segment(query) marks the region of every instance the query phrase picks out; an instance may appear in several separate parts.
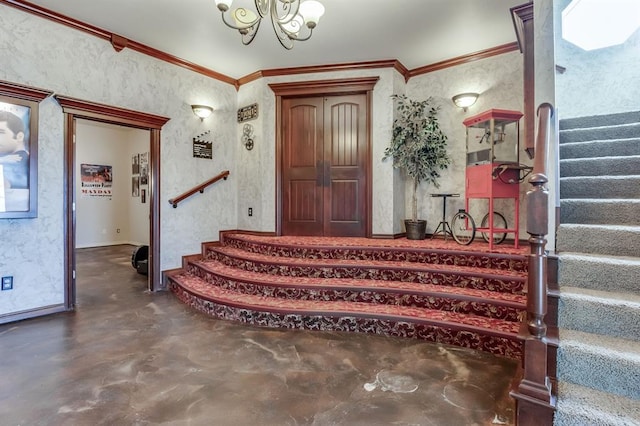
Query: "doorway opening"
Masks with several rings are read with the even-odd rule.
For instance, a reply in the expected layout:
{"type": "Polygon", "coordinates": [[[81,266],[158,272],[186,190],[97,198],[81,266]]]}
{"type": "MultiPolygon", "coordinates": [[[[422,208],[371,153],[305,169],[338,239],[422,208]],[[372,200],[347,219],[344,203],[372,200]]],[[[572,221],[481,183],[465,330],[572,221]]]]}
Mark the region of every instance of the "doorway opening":
{"type": "Polygon", "coordinates": [[[79,119],[113,125],[129,127],[148,131],[149,142],[148,171],[148,192],[146,201],[149,206],[149,220],[148,291],[154,291],[162,289],[160,269],[160,207],[159,192],[160,170],[160,133],[162,126],[170,119],[163,117],[60,96],[55,97],[63,109],[64,119],[65,193],[65,244],[64,252],[65,268],[65,308],[70,311],[76,308],[76,260],[75,255],[77,230],[76,213],[77,202],[75,189],[77,180],[76,169],[77,160],[76,141],[77,125],[79,119]]]}

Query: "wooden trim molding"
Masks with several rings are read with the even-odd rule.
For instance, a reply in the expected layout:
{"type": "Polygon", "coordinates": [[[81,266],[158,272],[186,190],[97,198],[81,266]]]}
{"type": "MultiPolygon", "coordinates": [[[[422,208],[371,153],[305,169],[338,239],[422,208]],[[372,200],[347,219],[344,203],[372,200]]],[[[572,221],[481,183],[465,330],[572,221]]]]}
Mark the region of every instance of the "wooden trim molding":
{"type": "Polygon", "coordinates": [[[335,64],[307,66],[284,68],[270,69],[258,71],[241,78],[238,81],[240,85],[265,77],[269,77],[300,74],[333,72],[382,68],[393,68],[401,74],[407,82],[409,74],[409,70],[401,63],[397,60],[391,59],[389,60],[383,60],[363,62],[335,64]]]}
{"type": "Polygon", "coordinates": [[[470,54],[457,57],[414,69],[409,72],[409,78],[419,75],[467,63],[515,51],[519,49],[517,42],[513,42],[491,48],[475,52],[470,54]]]}
{"type": "Polygon", "coordinates": [[[36,102],[38,103],[54,93],[51,91],[22,85],[15,83],[0,80],[0,96],[6,96],[36,102]]]}
{"type": "Polygon", "coordinates": [[[32,14],[89,34],[102,39],[111,43],[115,50],[119,52],[126,47],[144,54],[181,67],[217,80],[233,85],[238,88],[237,80],[212,70],[177,57],[121,36],[100,28],[52,11],[23,0],[0,0],[0,3],[8,5],[32,14]]]}
{"type": "Polygon", "coordinates": [[[535,121],[536,117],[535,98],[535,79],[534,46],[534,10],[533,3],[527,3],[522,5],[511,8],[511,13],[515,31],[518,39],[519,48],[523,55],[523,77],[524,129],[523,136],[525,143],[524,151],[531,160],[535,155],[535,121]]]}
{"type": "Polygon", "coordinates": [[[355,93],[363,93],[372,90],[380,77],[363,77],[365,78],[306,81],[283,83],[277,83],[269,84],[269,86],[277,96],[285,97],[300,96],[327,95],[331,95],[355,93]]]}
{"type": "Polygon", "coordinates": [[[264,77],[291,75],[309,73],[318,73],[392,67],[402,75],[406,82],[412,77],[430,72],[513,51],[519,49],[518,42],[510,43],[443,61],[410,70],[396,59],[363,62],[336,64],[308,66],[260,70],[240,78],[235,79],[202,66],[185,60],[94,26],[52,11],[23,0],[0,0],[0,4],[5,4],[21,10],[71,28],[82,31],[109,42],[117,52],[125,48],[129,48],[138,52],[234,86],[238,90],[240,86],[264,77]]]}
{"type": "Polygon", "coordinates": [[[55,95],[56,99],[63,109],[64,113],[69,113],[81,118],[93,119],[99,121],[114,122],[135,127],[159,129],[170,119],[165,117],[150,114],[111,106],[77,99],[61,95],[55,95]]]}
{"type": "Polygon", "coordinates": [[[144,129],[150,131],[149,186],[150,218],[149,253],[149,264],[148,279],[149,291],[163,290],[160,271],[160,154],[161,128],[170,118],[81,100],[59,95],[54,96],[62,108],[65,115],[65,180],[64,184],[65,236],[65,306],[69,309],[73,309],[75,304],[75,280],[74,276],[75,260],[74,252],[75,244],[75,183],[74,179],[75,151],[74,140],[76,119],[80,118],[107,123],[144,129]]]}
{"type": "Polygon", "coordinates": [[[61,304],[55,304],[57,305],[52,305],[23,311],[7,314],[0,315],[0,324],[10,323],[33,318],[55,314],[66,312],[65,306],[61,304]]]}
{"type": "Polygon", "coordinates": [[[525,21],[533,20],[534,16],[533,3],[530,2],[517,6],[511,8],[510,10],[512,17],[513,23],[517,38],[518,45],[521,53],[524,53],[525,49],[525,39],[526,41],[525,32],[525,21]]]}

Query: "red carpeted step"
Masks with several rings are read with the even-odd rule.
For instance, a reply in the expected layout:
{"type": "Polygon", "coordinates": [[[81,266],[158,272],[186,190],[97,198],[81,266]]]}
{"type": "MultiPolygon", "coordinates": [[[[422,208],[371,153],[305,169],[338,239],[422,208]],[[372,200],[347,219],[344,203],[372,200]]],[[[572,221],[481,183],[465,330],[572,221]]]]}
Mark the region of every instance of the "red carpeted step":
{"type": "Polygon", "coordinates": [[[321,278],[342,278],[401,281],[469,288],[518,294],[522,294],[526,281],[526,273],[464,266],[424,264],[412,262],[370,261],[357,260],[292,258],[278,257],[248,252],[235,248],[223,246],[210,247],[205,250],[207,259],[216,260],[228,266],[243,270],[276,275],[299,276],[321,278]]]}
{"type": "Polygon", "coordinates": [[[201,278],[211,284],[240,293],[289,299],[362,302],[378,304],[386,304],[443,310],[514,321],[518,321],[526,306],[526,297],[522,295],[496,292],[467,288],[408,282],[338,278],[325,279],[302,276],[274,275],[236,269],[213,260],[191,261],[187,267],[188,272],[201,278]]]}
{"type": "Polygon", "coordinates": [[[382,239],[348,238],[259,236],[247,234],[222,232],[222,241],[225,246],[237,248],[245,251],[272,256],[318,259],[341,259],[416,262],[422,263],[465,266],[527,272],[527,248],[516,249],[507,245],[499,246],[489,253],[487,243],[477,243],[467,246],[461,246],[450,239],[446,241],[441,239],[416,241],[403,239],[382,239]]]}
{"type": "Polygon", "coordinates": [[[375,304],[359,302],[286,299],[244,294],[211,285],[195,275],[185,272],[167,273],[171,291],[185,303],[212,316],[239,321],[260,326],[367,332],[394,336],[415,338],[476,349],[513,358],[521,357],[521,344],[518,334],[520,323],[445,311],[404,306],[375,304]]]}

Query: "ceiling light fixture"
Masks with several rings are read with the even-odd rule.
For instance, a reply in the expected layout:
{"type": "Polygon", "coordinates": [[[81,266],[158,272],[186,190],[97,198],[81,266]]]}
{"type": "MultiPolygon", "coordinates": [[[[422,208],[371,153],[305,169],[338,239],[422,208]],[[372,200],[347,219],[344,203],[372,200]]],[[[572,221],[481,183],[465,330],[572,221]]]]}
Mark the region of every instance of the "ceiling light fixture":
{"type": "Polygon", "coordinates": [[[211,115],[213,111],[213,108],[209,106],[205,105],[191,105],[192,110],[194,114],[202,120],[203,120],[211,115]]]}
{"type": "Polygon", "coordinates": [[[467,108],[473,105],[477,100],[480,94],[476,93],[464,93],[456,95],[451,99],[457,107],[463,108],[464,111],[467,111],[467,108]]]}
{"type": "Polygon", "coordinates": [[[324,7],[319,1],[313,0],[254,0],[258,15],[250,10],[240,7],[230,11],[233,0],[214,0],[221,13],[223,22],[229,27],[238,31],[242,36],[242,43],[246,45],[250,44],[257,33],[263,18],[269,16],[278,39],[282,46],[287,49],[292,49],[294,41],[304,41],[309,39],[320,18],[324,13],[324,7]],[[229,20],[229,14],[233,20],[229,20]]]}

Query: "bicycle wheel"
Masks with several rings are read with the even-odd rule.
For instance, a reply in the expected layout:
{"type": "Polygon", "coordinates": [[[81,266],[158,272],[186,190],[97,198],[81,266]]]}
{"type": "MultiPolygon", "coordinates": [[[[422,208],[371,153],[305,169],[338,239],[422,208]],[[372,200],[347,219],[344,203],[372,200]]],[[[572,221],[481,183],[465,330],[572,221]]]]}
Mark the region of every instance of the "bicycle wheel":
{"type": "Polygon", "coordinates": [[[453,237],[456,242],[462,245],[468,245],[475,239],[476,227],[473,219],[466,211],[460,211],[453,217],[451,227],[453,237]]]}
{"type": "MultiPolygon", "coordinates": [[[[494,228],[507,229],[507,222],[504,216],[500,213],[494,211],[494,215],[493,222],[494,228]]],[[[506,239],[507,233],[493,232],[493,244],[500,244],[506,239]]],[[[481,224],[482,228],[489,228],[489,212],[483,218],[481,224]]],[[[485,241],[489,242],[489,232],[481,232],[482,236],[485,241]]]]}

